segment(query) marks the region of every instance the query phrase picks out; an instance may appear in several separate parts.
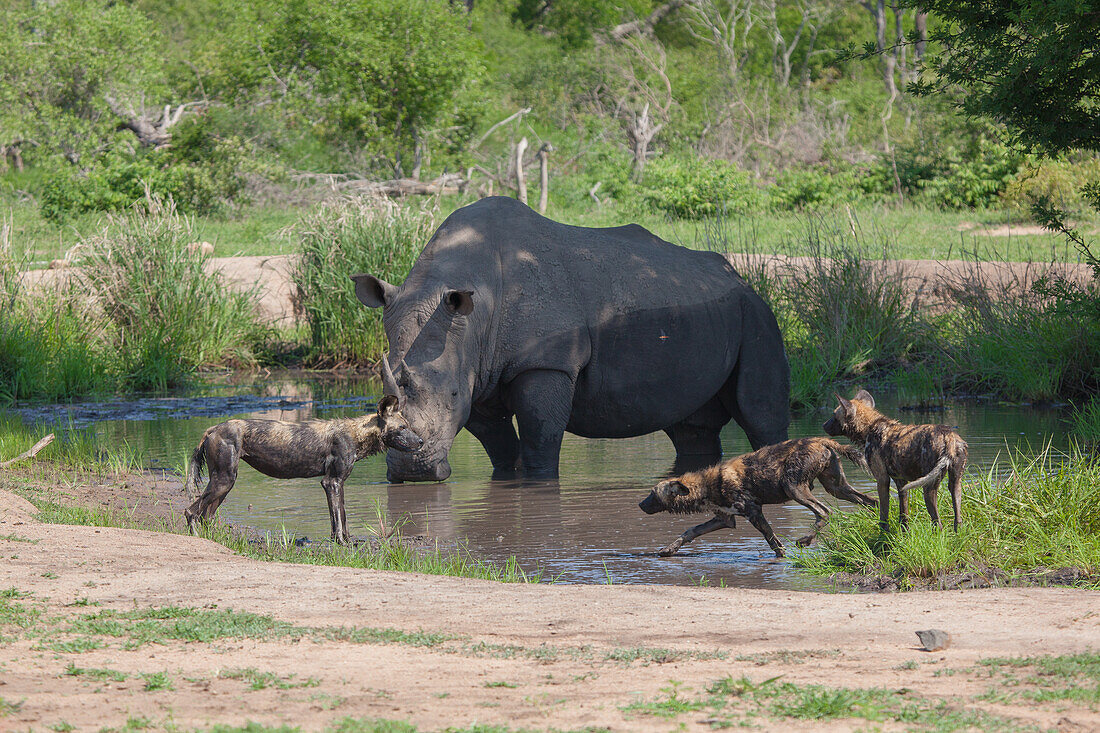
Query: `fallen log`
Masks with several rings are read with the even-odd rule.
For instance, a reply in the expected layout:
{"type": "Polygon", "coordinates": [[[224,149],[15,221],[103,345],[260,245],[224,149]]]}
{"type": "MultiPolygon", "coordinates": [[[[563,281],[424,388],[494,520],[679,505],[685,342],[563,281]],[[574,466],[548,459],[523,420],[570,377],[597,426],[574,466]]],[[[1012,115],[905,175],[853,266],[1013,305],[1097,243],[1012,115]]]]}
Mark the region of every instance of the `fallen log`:
{"type": "Polygon", "coordinates": [[[0,468],[6,468],[18,462],[34,458],[37,454],[54,440],[55,436],[52,432],[37,442],[28,450],[12,459],[0,462],[0,468]]]}
{"type": "Polygon", "coordinates": [[[354,180],[337,183],[333,186],[339,190],[372,195],[395,197],[418,195],[430,195],[454,193],[459,193],[464,189],[468,180],[459,174],[444,174],[431,181],[422,181],[410,178],[404,178],[381,181],[354,180]]]}

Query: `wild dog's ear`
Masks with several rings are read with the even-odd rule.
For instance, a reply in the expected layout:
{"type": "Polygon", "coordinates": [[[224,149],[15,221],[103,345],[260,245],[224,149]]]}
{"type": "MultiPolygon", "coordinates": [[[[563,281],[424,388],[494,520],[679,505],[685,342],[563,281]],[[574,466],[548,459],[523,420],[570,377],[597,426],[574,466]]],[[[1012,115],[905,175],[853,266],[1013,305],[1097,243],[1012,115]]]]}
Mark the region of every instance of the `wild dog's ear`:
{"type": "Polygon", "coordinates": [[[396,287],[378,278],[368,274],[350,275],[355,284],[355,293],[360,302],[369,307],[373,308],[382,307],[391,300],[397,289],[396,287]]]}
{"type": "Polygon", "coordinates": [[[447,309],[451,314],[468,315],[473,309],[473,290],[449,290],[444,293],[443,301],[447,309]]]}
{"type": "Polygon", "coordinates": [[[379,401],[377,411],[379,416],[383,419],[389,419],[397,410],[399,399],[397,395],[386,395],[379,401]]]}
{"type": "Polygon", "coordinates": [[[679,481],[674,480],[669,482],[669,486],[673,495],[680,496],[687,496],[690,492],[689,488],[687,487],[679,481]]]}
{"type": "Polygon", "coordinates": [[[870,393],[863,389],[862,389],[854,396],[853,400],[858,400],[873,408],[875,407],[875,403],[874,399],[870,393]]]}
{"type": "Polygon", "coordinates": [[[845,414],[852,414],[853,410],[851,402],[838,394],[834,393],[839,403],[840,407],[844,410],[845,414]]]}

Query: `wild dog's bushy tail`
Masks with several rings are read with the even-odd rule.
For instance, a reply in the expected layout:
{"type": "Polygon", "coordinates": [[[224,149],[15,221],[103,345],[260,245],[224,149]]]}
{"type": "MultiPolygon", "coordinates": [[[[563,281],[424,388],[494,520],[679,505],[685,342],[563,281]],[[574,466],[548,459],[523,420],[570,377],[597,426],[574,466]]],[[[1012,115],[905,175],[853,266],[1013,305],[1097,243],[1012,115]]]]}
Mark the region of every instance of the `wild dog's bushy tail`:
{"type": "Polygon", "coordinates": [[[205,450],[207,441],[208,433],[204,433],[203,437],[198,445],[191,455],[188,465],[185,483],[190,496],[198,496],[202,491],[200,486],[202,473],[206,464],[206,459],[205,450]]]}
{"type": "Polygon", "coordinates": [[[945,454],[927,475],[912,481],[902,487],[899,492],[904,492],[916,488],[926,488],[938,484],[942,479],[946,473],[952,461],[951,454],[945,454]]]}
{"type": "Polygon", "coordinates": [[[846,458],[857,466],[865,471],[869,470],[864,452],[854,446],[847,446],[831,440],[826,440],[828,447],[835,453],[846,458]]]}

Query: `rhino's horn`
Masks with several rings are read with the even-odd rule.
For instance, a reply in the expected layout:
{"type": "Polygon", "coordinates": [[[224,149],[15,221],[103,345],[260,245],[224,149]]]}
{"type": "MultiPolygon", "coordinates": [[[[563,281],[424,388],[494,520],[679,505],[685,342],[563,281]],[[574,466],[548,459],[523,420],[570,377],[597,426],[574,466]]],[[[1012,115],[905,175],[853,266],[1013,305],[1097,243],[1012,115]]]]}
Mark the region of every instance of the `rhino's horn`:
{"type": "Polygon", "coordinates": [[[384,354],[381,360],[381,373],[383,385],[383,395],[393,395],[399,398],[399,405],[403,401],[401,392],[399,388],[389,363],[389,358],[388,354],[384,354]]]}

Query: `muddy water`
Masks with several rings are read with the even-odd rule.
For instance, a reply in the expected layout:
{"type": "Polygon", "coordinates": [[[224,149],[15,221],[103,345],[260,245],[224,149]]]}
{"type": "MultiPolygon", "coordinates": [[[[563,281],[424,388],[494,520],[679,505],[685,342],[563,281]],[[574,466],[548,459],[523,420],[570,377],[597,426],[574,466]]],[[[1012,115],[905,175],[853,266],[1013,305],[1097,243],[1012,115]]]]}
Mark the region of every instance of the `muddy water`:
{"type": "MultiPolygon", "coordinates": [[[[788,562],[776,560],[761,536],[748,523],[701,538],[672,558],[656,558],[655,550],[704,517],[646,516],[636,505],[672,466],[672,446],[663,434],[616,440],[591,440],[565,435],[558,485],[489,481],[490,463],[477,441],[462,431],[451,452],[452,477],[446,483],[392,485],[386,482],[384,459],[380,456],[359,462],[345,488],[349,526],[353,535],[365,536],[379,505],[391,519],[403,518],[405,533],[426,535],[449,545],[463,543],[473,555],[501,562],[514,555],[526,570],[541,570],[546,578],[561,582],[690,584],[702,582],[749,587],[828,589],[828,584],[793,571],[788,562]]],[[[156,466],[179,467],[207,426],[234,415],[295,420],[355,415],[368,410],[379,391],[378,385],[365,380],[297,376],[259,379],[242,384],[210,384],[191,394],[173,397],[21,410],[25,421],[57,422],[93,432],[102,441],[126,443],[142,452],[156,466]]],[[[956,424],[970,445],[972,471],[985,471],[1009,448],[1065,443],[1064,426],[1057,411],[987,403],[956,403],[941,411],[897,413],[902,421],[956,424]]],[[[321,541],[329,532],[326,502],[318,480],[272,480],[242,464],[237,484],[219,512],[224,520],[321,541]]],[[[764,509],[777,534],[790,544],[812,526],[812,514],[795,504],[764,509]]],[[[820,435],[825,413],[810,413],[794,418],[790,437],[820,435]]],[[[722,436],[726,456],[749,450],[744,435],[731,423],[722,436]]],[[[873,496],[873,480],[846,464],[851,484],[873,496]]],[[[817,493],[834,507],[837,503],[818,487],[817,493]]],[[[888,396],[879,405],[893,413],[888,396]]]]}

